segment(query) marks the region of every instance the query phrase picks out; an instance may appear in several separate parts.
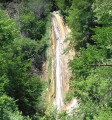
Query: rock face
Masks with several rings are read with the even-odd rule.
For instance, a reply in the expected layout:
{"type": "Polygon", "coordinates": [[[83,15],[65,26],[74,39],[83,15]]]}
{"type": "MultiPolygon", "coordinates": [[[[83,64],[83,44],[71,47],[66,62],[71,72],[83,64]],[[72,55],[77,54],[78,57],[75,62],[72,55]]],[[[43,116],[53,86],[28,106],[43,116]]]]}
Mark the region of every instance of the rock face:
{"type": "Polygon", "coordinates": [[[53,106],[55,105],[57,109],[57,113],[58,112],[63,109],[68,111],[70,114],[74,107],[77,107],[77,101],[78,100],[74,99],[69,103],[65,105],[63,101],[64,97],[65,97],[65,93],[69,90],[69,82],[71,75],[70,76],[70,71],[68,65],[69,60],[73,59],[73,56],[75,56],[75,52],[72,50],[71,50],[66,54],[64,54],[65,49],[68,47],[69,43],[69,41],[65,42],[65,41],[70,35],[70,30],[64,22],[63,18],[58,12],[55,12],[51,13],[51,26],[50,33],[51,39],[49,42],[49,47],[47,51],[47,60],[43,66],[43,73],[41,77],[41,80],[44,81],[44,80],[48,81],[48,85],[46,97],[45,98],[48,103],[48,107],[53,105],[53,106]]]}
{"type": "Polygon", "coordinates": [[[68,68],[68,61],[73,58],[73,56],[76,54],[72,51],[68,51],[70,52],[68,54],[64,54],[64,51],[67,47],[69,43],[64,41],[66,40],[65,39],[69,36],[70,30],[66,25],[63,20],[63,19],[59,14],[58,12],[53,12],[51,15],[51,32],[52,48],[52,58],[53,72],[54,70],[53,74],[55,82],[53,83],[55,83],[54,87],[55,91],[55,104],[57,108],[57,112],[58,111],[62,108],[64,107],[63,99],[65,94],[69,89],[69,84],[68,84],[70,77],[70,72],[68,68]]]}

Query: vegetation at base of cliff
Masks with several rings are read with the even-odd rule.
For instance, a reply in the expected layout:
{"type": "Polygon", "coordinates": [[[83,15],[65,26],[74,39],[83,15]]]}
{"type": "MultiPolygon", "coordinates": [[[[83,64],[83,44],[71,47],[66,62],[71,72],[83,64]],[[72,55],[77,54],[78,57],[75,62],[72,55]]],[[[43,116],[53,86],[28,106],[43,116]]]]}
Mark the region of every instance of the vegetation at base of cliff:
{"type": "MultiPolygon", "coordinates": [[[[69,61],[69,66],[72,72],[72,77],[70,81],[70,86],[73,91],[74,88],[74,95],[77,99],[79,104],[78,108],[74,109],[73,114],[73,120],[108,120],[112,119],[112,65],[112,1],[110,0],[80,0],[82,1],[76,0],[71,0],[69,6],[70,4],[70,9],[66,4],[66,0],[61,1],[57,0],[57,3],[58,7],[61,11],[61,13],[65,15],[65,19],[72,31],[71,33],[72,37],[71,37],[69,46],[70,46],[72,50],[73,48],[77,51],[76,55],[73,60],[69,61]]],[[[69,94],[68,94],[66,98],[69,98],[69,94]]],[[[67,118],[63,119],[66,120],[67,118]]]]}

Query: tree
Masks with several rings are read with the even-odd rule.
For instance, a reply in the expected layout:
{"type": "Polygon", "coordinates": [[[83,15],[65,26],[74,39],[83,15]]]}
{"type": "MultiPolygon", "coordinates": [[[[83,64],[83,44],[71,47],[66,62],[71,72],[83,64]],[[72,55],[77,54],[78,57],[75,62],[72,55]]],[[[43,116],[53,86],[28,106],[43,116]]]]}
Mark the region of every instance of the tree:
{"type": "Polygon", "coordinates": [[[91,41],[91,37],[94,33],[91,30],[91,28],[95,26],[94,17],[93,11],[92,10],[92,6],[93,0],[91,2],[88,0],[84,0],[80,1],[76,0],[73,0],[72,3],[72,5],[70,9],[69,8],[68,17],[67,15],[66,20],[68,24],[72,30],[72,37],[70,41],[70,46],[72,46],[72,49],[75,45],[75,48],[79,50],[81,46],[82,47],[86,47],[87,43],[94,44],[92,40],[91,41]]]}
{"type": "Polygon", "coordinates": [[[22,120],[32,120],[28,117],[23,117],[21,113],[19,111],[16,105],[14,100],[12,98],[5,95],[4,95],[0,97],[0,112],[1,110],[0,115],[0,119],[3,120],[16,120],[14,119],[19,120],[21,119],[22,120]]]}
{"type": "Polygon", "coordinates": [[[40,43],[35,41],[28,38],[19,38],[18,32],[19,34],[19,32],[17,28],[16,23],[14,20],[8,18],[2,10],[0,10],[0,15],[1,13],[0,20],[0,42],[1,40],[0,49],[0,95],[2,96],[6,95],[8,98],[6,99],[11,99],[13,98],[15,102],[13,103],[18,105],[17,113],[15,112],[13,115],[12,111],[14,110],[9,110],[7,117],[7,119],[5,116],[5,120],[8,119],[15,120],[16,114],[17,115],[17,119],[23,119],[25,118],[21,115],[19,115],[18,108],[21,112],[22,110],[22,114],[27,116],[28,114],[30,117],[32,116],[37,112],[41,114],[41,109],[40,105],[42,100],[41,97],[41,95],[45,86],[45,84],[39,80],[39,76],[34,74],[31,69],[32,64],[32,60],[33,58],[39,50],[42,45],[42,40],[40,43]],[[10,117],[9,118],[9,113],[12,116],[10,117]]]}
{"type": "Polygon", "coordinates": [[[74,88],[74,96],[78,98],[79,104],[79,108],[75,109],[74,112],[73,118],[77,120],[102,120],[111,119],[112,115],[111,113],[112,107],[112,98],[111,100],[112,94],[112,84],[111,86],[112,80],[111,72],[112,66],[112,61],[111,57],[112,51],[111,28],[112,30],[111,17],[111,1],[103,1],[99,0],[92,1],[90,2],[89,0],[80,2],[76,0],[74,0],[72,4],[72,6],[69,12],[69,15],[72,15],[67,17],[68,25],[71,27],[72,31],[72,39],[70,40],[71,44],[71,46],[77,48],[77,44],[79,49],[78,52],[74,59],[69,62],[69,65],[72,72],[72,77],[70,81],[70,86],[73,90],[74,88]],[[90,34],[89,39],[87,37],[87,32],[88,30],[90,34]]]}
{"type": "Polygon", "coordinates": [[[1,47],[6,46],[6,45],[11,43],[15,38],[16,37],[18,36],[17,24],[15,23],[13,19],[8,19],[8,17],[4,11],[0,10],[0,45],[1,47]]]}

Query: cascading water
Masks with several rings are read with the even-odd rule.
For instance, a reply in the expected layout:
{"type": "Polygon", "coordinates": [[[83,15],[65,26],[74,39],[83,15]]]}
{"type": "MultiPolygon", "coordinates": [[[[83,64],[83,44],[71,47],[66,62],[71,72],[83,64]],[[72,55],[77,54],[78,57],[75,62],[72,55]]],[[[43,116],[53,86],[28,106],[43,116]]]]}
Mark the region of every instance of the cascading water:
{"type": "Polygon", "coordinates": [[[69,43],[63,41],[67,38],[65,37],[71,34],[68,33],[70,33],[70,29],[67,27],[62,18],[59,14],[58,12],[54,12],[50,15],[52,15],[51,19],[52,27],[51,25],[52,29],[52,43],[53,57],[52,59],[53,63],[52,61],[53,67],[53,76],[56,76],[52,78],[56,79],[55,80],[55,92],[56,94],[55,99],[55,103],[57,110],[58,113],[61,109],[65,109],[69,112],[70,114],[74,107],[77,107],[77,101],[76,99],[72,100],[70,104],[68,105],[64,105],[63,98],[65,94],[69,89],[69,85],[68,83],[70,79],[70,72],[68,68],[68,61],[73,58],[74,54],[75,55],[74,51],[69,51],[69,53],[65,55],[66,54],[63,54],[64,51],[67,47],[69,43]]]}
{"type": "Polygon", "coordinates": [[[62,87],[61,71],[60,66],[61,68],[60,64],[62,64],[61,61],[60,45],[60,39],[61,39],[59,31],[57,24],[57,23],[54,17],[52,17],[52,24],[53,22],[54,31],[56,39],[56,104],[57,110],[60,110],[62,106],[63,107],[64,104],[63,103],[62,87]]]}

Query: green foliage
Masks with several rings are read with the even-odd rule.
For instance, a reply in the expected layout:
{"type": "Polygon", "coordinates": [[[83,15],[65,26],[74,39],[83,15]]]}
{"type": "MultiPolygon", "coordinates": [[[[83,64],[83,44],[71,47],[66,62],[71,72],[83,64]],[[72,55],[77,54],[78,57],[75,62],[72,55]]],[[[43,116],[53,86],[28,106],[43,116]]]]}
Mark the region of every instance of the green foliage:
{"type": "Polygon", "coordinates": [[[45,32],[45,29],[43,29],[45,26],[45,24],[43,20],[37,20],[35,17],[34,13],[27,8],[24,8],[21,12],[20,18],[21,26],[21,31],[25,33],[23,34],[27,37],[31,37],[29,38],[38,40],[39,39],[40,40],[45,32]]]}
{"type": "MultiPolygon", "coordinates": [[[[38,108],[37,103],[39,100],[40,95],[41,97],[41,92],[43,88],[42,86],[44,86],[39,82],[39,78],[35,76],[33,77],[29,71],[28,73],[28,70],[31,65],[31,63],[29,59],[28,60],[22,59],[24,58],[24,54],[21,53],[21,50],[16,49],[14,45],[12,50],[9,45],[9,50],[3,54],[0,54],[0,56],[4,62],[0,67],[2,68],[1,76],[7,75],[5,76],[7,81],[8,79],[8,83],[9,84],[5,85],[5,90],[8,95],[15,98],[17,101],[18,99],[17,104],[19,105],[19,109],[22,110],[25,115],[30,114],[28,115],[34,114],[36,109],[38,108]],[[33,110],[32,111],[32,112],[29,111],[33,110]]],[[[2,78],[3,80],[3,77],[2,78]]]]}
{"type": "Polygon", "coordinates": [[[34,21],[35,17],[33,12],[31,10],[30,12],[28,8],[23,8],[25,9],[21,11],[22,16],[21,14],[20,19],[23,25],[27,24],[33,21],[34,21]]]}
{"type": "Polygon", "coordinates": [[[112,117],[111,108],[104,106],[106,107],[101,106],[103,107],[98,107],[97,104],[94,103],[89,100],[87,103],[85,103],[81,104],[80,108],[74,110],[74,114],[72,118],[72,120],[80,120],[78,119],[83,120],[107,120],[105,119],[110,120],[112,117]]]}
{"type": "Polygon", "coordinates": [[[68,11],[70,6],[71,6],[72,2],[72,0],[63,0],[59,1],[61,0],[56,0],[56,5],[59,9],[60,11],[61,9],[61,13],[62,13],[64,17],[68,15],[68,11]]]}
{"type": "Polygon", "coordinates": [[[112,20],[112,10],[111,12],[112,6],[112,1],[110,0],[95,0],[94,4],[93,5],[93,10],[95,13],[95,17],[97,17],[97,20],[96,20],[99,24],[103,24],[104,26],[111,25],[112,23],[111,18],[112,20]]]}
{"type": "Polygon", "coordinates": [[[12,20],[8,19],[8,17],[4,11],[0,10],[0,46],[2,47],[6,45],[11,43],[15,38],[16,37],[18,36],[18,32],[16,24],[14,21],[15,20],[10,19],[12,20]]]}
{"type": "MultiPolygon", "coordinates": [[[[26,36],[31,38],[22,37],[21,35],[19,38],[19,32],[22,32],[17,29],[17,27],[16,22],[13,20],[8,18],[7,14],[2,10],[0,10],[0,96],[2,96],[7,95],[6,98],[13,102],[15,108],[10,108],[10,102],[8,107],[7,103],[4,109],[5,110],[6,108],[6,112],[4,112],[4,119],[2,120],[29,120],[29,118],[26,118],[21,115],[28,115],[32,118],[34,114],[38,113],[40,117],[43,112],[42,109],[46,109],[42,105],[42,93],[45,88],[45,84],[44,82],[40,82],[39,75],[36,75],[32,69],[32,62],[33,60],[38,62],[38,61],[42,63],[44,61],[41,61],[43,56],[41,55],[40,57],[40,53],[43,52],[45,45],[46,41],[45,40],[47,39],[42,39],[43,36],[45,32],[45,27],[44,30],[45,24],[43,20],[41,20],[37,21],[33,12],[28,10],[29,9],[25,9],[21,16],[20,15],[21,22],[22,31],[29,32],[26,36]],[[22,114],[18,111],[22,111],[22,114]],[[32,39],[35,38],[35,40],[32,39]],[[33,23],[33,28],[32,26],[33,23]]],[[[37,69],[41,66],[37,64],[37,69]]],[[[4,106],[5,102],[1,103],[4,104],[1,106],[4,106]]],[[[3,116],[1,115],[0,115],[1,118],[3,116]]]]}
{"type": "Polygon", "coordinates": [[[81,1],[77,0],[73,0],[72,3],[72,5],[68,12],[68,16],[66,18],[68,24],[72,30],[72,37],[70,41],[70,47],[71,45],[73,49],[74,46],[78,49],[83,46],[84,47],[86,47],[86,44],[89,43],[93,44],[94,43],[90,40],[92,39],[90,38],[93,33],[91,30],[91,26],[92,27],[95,25],[94,20],[93,12],[92,10],[92,6],[93,0],[91,2],[88,0],[83,0],[81,1]]]}
{"type": "Polygon", "coordinates": [[[18,50],[21,50],[22,53],[24,53],[24,58],[28,58],[26,59],[31,58],[33,58],[39,50],[41,46],[41,44],[34,40],[32,40],[28,38],[24,38],[26,37],[22,38],[18,40],[19,39],[14,40],[14,44],[15,52],[18,50]]]}
{"type": "Polygon", "coordinates": [[[45,114],[46,119],[51,120],[55,120],[56,118],[56,112],[57,112],[55,108],[53,107],[55,106],[50,106],[46,109],[45,114]]]}
{"type": "MultiPolygon", "coordinates": [[[[74,86],[74,94],[77,98],[81,100],[81,105],[79,108],[79,112],[75,111],[77,112],[77,119],[86,119],[84,120],[94,119],[94,118],[97,114],[98,111],[100,114],[100,108],[102,109],[106,107],[106,109],[110,108],[111,104],[111,86],[112,78],[111,74],[112,68],[108,66],[106,66],[107,63],[110,64],[111,64],[111,51],[110,47],[105,47],[110,45],[112,44],[102,40],[108,38],[106,35],[107,33],[105,32],[101,38],[99,36],[101,35],[102,36],[103,27],[102,29],[96,28],[96,35],[93,36],[93,39],[96,43],[96,45],[90,45],[88,44],[87,48],[83,48],[80,50],[80,54],[72,61],[70,61],[70,65],[72,72],[72,74],[74,78],[70,81],[70,84],[73,88],[74,86]],[[89,110],[89,106],[92,106],[91,110],[90,108],[89,110]],[[105,63],[107,62],[105,61],[109,61],[110,62],[105,63]],[[99,29],[99,31],[97,30],[99,29]],[[101,34],[100,32],[101,30],[101,34]],[[93,103],[93,107],[92,105],[93,103]]],[[[96,117],[100,117],[100,115],[96,117]]],[[[106,113],[107,112],[103,113],[106,114],[106,113]]],[[[111,117],[111,115],[108,116],[111,117]]],[[[109,35],[109,32],[108,33],[109,35]]]]}
{"type": "Polygon", "coordinates": [[[111,108],[103,108],[99,110],[98,113],[94,118],[94,120],[110,120],[112,117],[112,113],[111,108]]]}
{"type": "Polygon", "coordinates": [[[0,96],[2,96],[3,95],[5,91],[5,87],[6,87],[8,83],[8,78],[7,80],[6,75],[4,75],[0,77],[0,96]]]}
{"type": "Polygon", "coordinates": [[[108,26],[110,27],[101,27],[103,28],[98,27],[92,30],[96,31],[95,32],[95,35],[92,36],[92,38],[99,48],[101,48],[103,52],[105,52],[107,58],[110,59],[111,59],[112,49],[112,37],[111,36],[112,26],[108,26]]]}
{"type": "Polygon", "coordinates": [[[29,0],[28,3],[27,1],[25,5],[24,3],[24,6],[20,13],[20,17],[21,29],[22,34],[27,37],[30,37],[31,39],[40,40],[42,39],[43,35],[45,35],[46,30],[45,28],[47,20],[46,19],[47,14],[48,16],[49,10],[49,1],[47,4],[47,1],[43,0],[29,0]]]}
{"type": "Polygon", "coordinates": [[[71,90],[67,92],[64,99],[64,103],[70,102],[73,98],[74,96],[74,91],[71,90]]]}
{"type": "Polygon", "coordinates": [[[22,51],[23,53],[24,51],[24,59],[27,59],[32,58],[33,60],[33,64],[37,69],[38,74],[41,73],[42,66],[43,62],[46,58],[45,52],[47,47],[46,43],[47,39],[45,38],[46,34],[46,26],[49,20],[48,19],[49,6],[49,2],[42,0],[32,0],[34,1],[29,0],[31,1],[26,1],[23,6],[23,8],[20,12],[20,29],[22,37],[21,42],[19,40],[19,48],[21,45],[22,51]],[[23,44],[24,42],[24,46],[23,44]]]}
{"type": "Polygon", "coordinates": [[[14,100],[11,98],[5,95],[4,95],[0,97],[0,112],[1,110],[0,115],[0,119],[3,120],[30,120],[30,118],[28,117],[23,117],[22,115],[18,110],[14,100]]]}
{"type": "Polygon", "coordinates": [[[50,4],[49,0],[29,0],[28,3],[28,7],[29,7],[31,11],[33,11],[36,17],[36,19],[40,20],[41,19],[45,20],[43,19],[45,18],[48,13],[49,15],[49,11],[50,7],[49,9],[50,4]]]}
{"type": "Polygon", "coordinates": [[[72,77],[70,81],[70,85],[72,89],[74,89],[73,95],[75,98],[76,96],[79,101],[79,107],[73,111],[73,120],[102,120],[111,119],[112,117],[112,112],[111,114],[112,106],[112,101],[111,97],[112,93],[112,74],[111,76],[112,67],[111,69],[112,63],[112,37],[111,33],[112,29],[111,12],[111,8],[112,6],[111,1],[107,0],[102,0],[104,1],[99,0],[89,1],[90,0],[83,1],[73,0],[72,5],[69,11],[69,16],[66,17],[67,22],[70,27],[72,30],[71,36],[70,43],[71,48],[75,48],[78,50],[77,54],[74,58],[74,59],[69,62],[69,66],[72,72],[72,77]]]}
{"type": "Polygon", "coordinates": [[[58,119],[63,120],[72,120],[71,117],[66,113],[68,112],[64,110],[62,111],[58,114],[58,119]]]}

